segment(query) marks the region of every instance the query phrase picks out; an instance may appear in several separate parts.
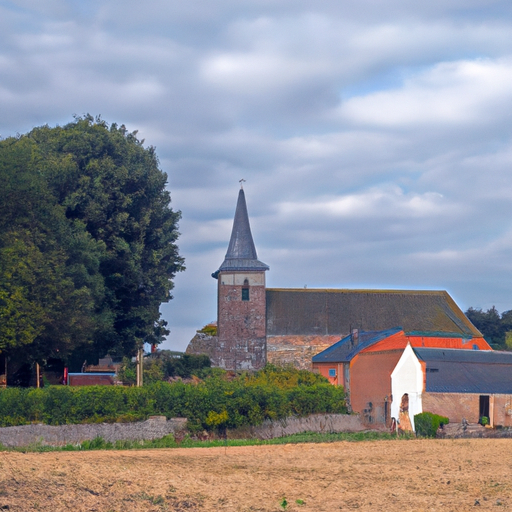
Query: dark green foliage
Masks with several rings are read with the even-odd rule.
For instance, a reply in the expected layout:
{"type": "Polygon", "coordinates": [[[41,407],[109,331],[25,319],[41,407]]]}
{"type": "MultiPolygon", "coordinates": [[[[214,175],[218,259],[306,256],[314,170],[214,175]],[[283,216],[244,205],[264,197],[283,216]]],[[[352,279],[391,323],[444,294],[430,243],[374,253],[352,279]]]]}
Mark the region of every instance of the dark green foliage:
{"type": "Polygon", "coordinates": [[[428,412],[424,412],[414,416],[415,429],[417,436],[424,437],[435,437],[438,429],[440,425],[445,425],[449,423],[449,419],[445,417],[428,412]]]}
{"type": "Polygon", "coordinates": [[[251,384],[272,384],[282,388],[300,386],[304,385],[307,386],[323,383],[328,383],[327,379],[318,373],[314,373],[306,370],[299,370],[292,366],[278,366],[271,364],[267,364],[263,369],[252,374],[245,374],[245,380],[251,384]]]}
{"type": "Polygon", "coordinates": [[[130,134],[124,126],[110,125],[86,115],[63,127],[42,126],[25,135],[0,141],[0,319],[0,349],[11,356],[22,350],[27,360],[42,363],[50,357],[59,357],[78,370],[85,359],[92,361],[107,353],[131,355],[143,342],[159,343],[168,332],[159,312],[160,304],[171,299],[172,279],[184,266],[176,245],[179,213],[172,210],[166,185],[167,175],[160,170],[154,148],[144,148],[134,132],[130,134]]]}
{"type": "Polygon", "coordinates": [[[146,419],[150,415],[164,415],[168,417],[187,417],[190,430],[219,430],[260,424],[266,419],[279,419],[294,415],[302,416],[314,413],[347,413],[343,388],[333,386],[313,373],[311,383],[296,384],[296,380],[307,380],[305,373],[294,370],[282,370],[277,384],[272,376],[276,374],[264,370],[254,376],[242,375],[230,380],[227,375],[210,377],[196,385],[179,382],[174,383],[160,382],[139,388],[101,386],[79,387],[55,386],[36,390],[16,388],[0,389],[0,426],[40,422],[56,425],[68,423],[133,421],[146,419]]]}
{"type": "MultiPolygon", "coordinates": [[[[175,355],[177,354],[167,350],[162,350],[145,358],[144,363],[144,385],[150,384],[161,381],[166,381],[170,378],[174,377],[189,378],[193,375],[197,375],[203,377],[207,375],[211,367],[211,362],[208,356],[204,355],[183,354],[175,355]]],[[[136,382],[136,363],[126,358],[118,373],[119,380],[126,385],[134,385],[136,382]]]]}
{"type": "Polygon", "coordinates": [[[512,310],[503,312],[501,315],[494,306],[486,311],[479,309],[469,308],[465,313],[470,320],[482,333],[487,342],[491,344],[498,349],[504,350],[508,350],[512,349],[512,344],[506,343],[507,333],[512,331],[512,310]]]}

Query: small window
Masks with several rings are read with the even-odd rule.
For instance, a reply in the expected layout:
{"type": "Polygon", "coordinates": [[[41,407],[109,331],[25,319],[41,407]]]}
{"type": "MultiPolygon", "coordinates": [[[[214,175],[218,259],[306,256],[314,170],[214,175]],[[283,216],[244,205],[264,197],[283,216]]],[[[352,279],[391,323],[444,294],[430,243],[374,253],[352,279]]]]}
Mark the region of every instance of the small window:
{"type": "Polygon", "coordinates": [[[244,281],[242,291],[242,301],[248,301],[250,300],[249,295],[249,282],[247,278],[244,281]]]}
{"type": "Polygon", "coordinates": [[[329,377],[336,377],[336,369],[332,368],[330,369],[329,370],[329,377]]]}

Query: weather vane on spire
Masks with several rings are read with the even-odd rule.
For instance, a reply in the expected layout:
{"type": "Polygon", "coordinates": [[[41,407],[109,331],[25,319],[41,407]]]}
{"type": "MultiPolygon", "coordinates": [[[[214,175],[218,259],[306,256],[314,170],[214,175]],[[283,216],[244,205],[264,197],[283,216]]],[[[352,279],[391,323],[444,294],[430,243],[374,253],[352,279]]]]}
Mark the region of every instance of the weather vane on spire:
{"type": "Polygon", "coordinates": [[[243,188],[243,182],[246,182],[246,180],[242,178],[242,179],[239,180],[241,187],[242,190],[243,188]]]}

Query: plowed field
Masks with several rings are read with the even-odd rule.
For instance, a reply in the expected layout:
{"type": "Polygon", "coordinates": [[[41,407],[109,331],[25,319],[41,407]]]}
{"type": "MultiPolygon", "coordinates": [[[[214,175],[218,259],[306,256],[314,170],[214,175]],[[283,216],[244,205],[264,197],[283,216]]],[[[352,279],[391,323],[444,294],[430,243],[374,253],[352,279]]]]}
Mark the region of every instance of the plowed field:
{"type": "Polygon", "coordinates": [[[0,453],[0,510],[23,511],[35,510],[56,512],[127,511],[333,511],[341,510],[416,511],[512,510],[512,439],[473,439],[469,440],[421,440],[244,447],[148,450],[33,453],[0,453]]]}

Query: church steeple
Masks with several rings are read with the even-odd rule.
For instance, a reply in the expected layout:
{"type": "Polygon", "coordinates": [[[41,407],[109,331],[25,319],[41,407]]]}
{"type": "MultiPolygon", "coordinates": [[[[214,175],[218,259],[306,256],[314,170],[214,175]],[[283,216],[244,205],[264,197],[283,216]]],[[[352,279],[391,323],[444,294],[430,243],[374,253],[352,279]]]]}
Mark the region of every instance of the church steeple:
{"type": "Polygon", "coordinates": [[[250,370],[261,369],[266,363],[266,295],[265,274],[269,267],[258,259],[251,232],[243,188],[240,189],[229,246],[223,263],[212,276],[218,280],[217,311],[217,337],[211,353],[212,365],[231,370],[250,370]]]}
{"type": "Polygon", "coordinates": [[[242,187],[239,192],[231,236],[227,252],[224,261],[219,268],[212,276],[217,279],[219,272],[230,271],[264,271],[269,270],[269,266],[257,259],[257,254],[251,232],[244,191],[242,187]]]}

